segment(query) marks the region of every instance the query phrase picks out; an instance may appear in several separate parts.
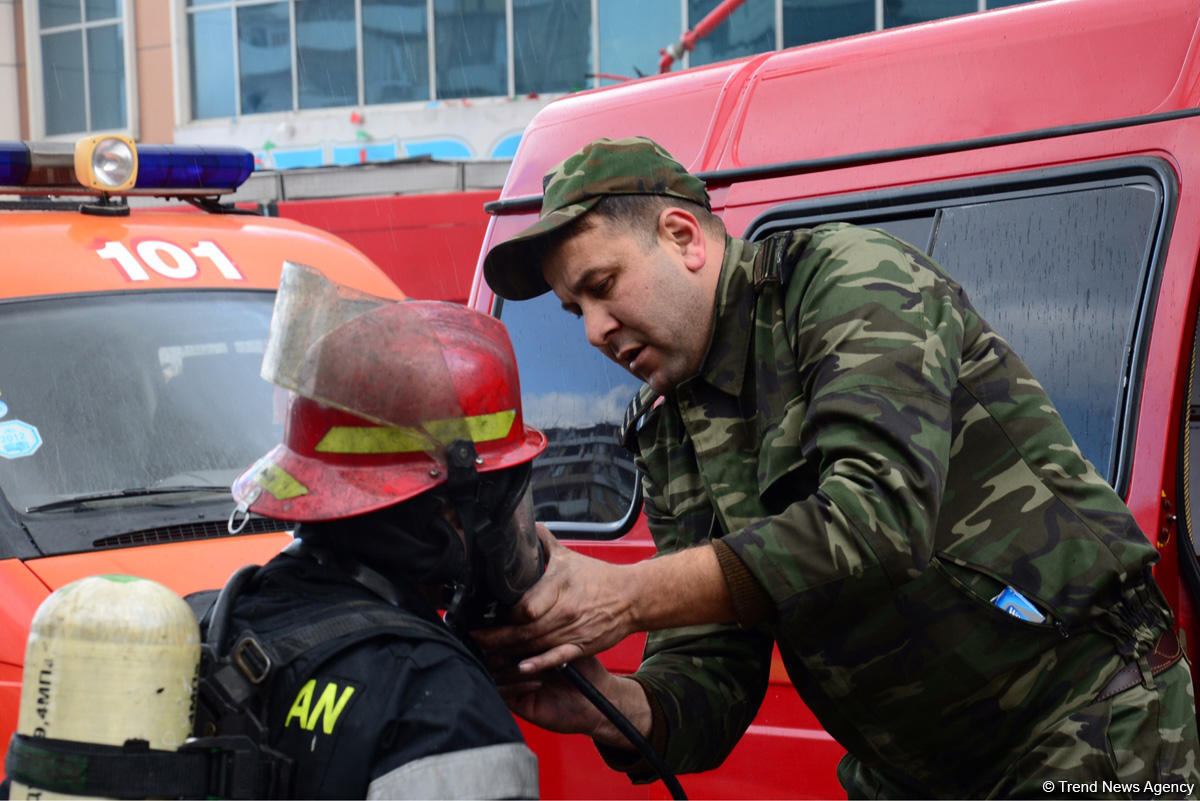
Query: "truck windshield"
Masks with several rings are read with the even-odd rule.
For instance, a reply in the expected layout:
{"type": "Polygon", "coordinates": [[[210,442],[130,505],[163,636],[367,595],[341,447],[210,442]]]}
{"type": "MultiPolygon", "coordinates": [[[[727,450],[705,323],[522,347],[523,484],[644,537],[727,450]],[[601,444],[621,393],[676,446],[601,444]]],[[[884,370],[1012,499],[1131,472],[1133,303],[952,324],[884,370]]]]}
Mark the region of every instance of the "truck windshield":
{"type": "Polygon", "coordinates": [[[228,501],[218,491],[280,439],[284,411],[281,394],[258,376],[272,311],[274,292],[171,291],[61,297],[5,302],[0,318],[0,489],[17,513],[64,514],[77,509],[70,501],[109,497],[130,502],[155,503],[175,487],[207,500],[228,501]]]}

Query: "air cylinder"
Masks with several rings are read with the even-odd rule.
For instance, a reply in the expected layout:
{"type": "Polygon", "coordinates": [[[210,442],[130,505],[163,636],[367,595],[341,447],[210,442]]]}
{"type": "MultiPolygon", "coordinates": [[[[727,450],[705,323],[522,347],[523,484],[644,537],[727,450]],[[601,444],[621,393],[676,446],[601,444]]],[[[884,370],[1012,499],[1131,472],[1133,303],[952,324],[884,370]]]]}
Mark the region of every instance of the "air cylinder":
{"type": "MultiPolygon", "coordinates": [[[[17,731],[23,735],[119,746],[131,739],[146,740],[152,749],[176,750],[192,732],[200,648],[199,626],[190,608],[176,593],[150,580],[124,575],[91,576],[61,587],[44,600],[34,615],[27,642],[17,731]]],[[[9,795],[14,799],[77,798],[13,782],[9,795]]]]}

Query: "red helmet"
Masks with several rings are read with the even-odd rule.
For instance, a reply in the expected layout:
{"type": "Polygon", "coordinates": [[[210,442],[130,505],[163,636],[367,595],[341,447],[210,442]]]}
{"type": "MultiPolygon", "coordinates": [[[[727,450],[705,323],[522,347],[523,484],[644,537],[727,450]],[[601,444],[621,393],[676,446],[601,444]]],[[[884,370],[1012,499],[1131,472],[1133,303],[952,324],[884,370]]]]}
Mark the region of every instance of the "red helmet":
{"type": "Polygon", "coordinates": [[[232,491],[240,506],[267,517],[299,521],[324,521],[361,514],[395,504],[445,483],[448,475],[447,445],[463,439],[475,447],[475,471],[484,473],[528,463],[547,446],[542,432],[524,424],[515,358],[504,326],[496,319],[453,303],[411,300],[375,306],[333,326],[326,332],[308,330],[293,343],[274,326],[263,375],[291,390],[283,441],[236,479],[232,491]]]}

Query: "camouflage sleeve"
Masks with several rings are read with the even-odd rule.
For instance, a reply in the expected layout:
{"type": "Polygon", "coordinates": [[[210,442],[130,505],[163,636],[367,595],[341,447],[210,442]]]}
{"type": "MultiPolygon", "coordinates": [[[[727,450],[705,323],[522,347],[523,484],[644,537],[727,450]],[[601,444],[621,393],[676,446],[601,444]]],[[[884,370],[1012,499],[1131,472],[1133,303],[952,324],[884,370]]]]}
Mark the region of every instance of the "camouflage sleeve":
{"type": "MultiPolygon", "coordinates": [[[[654,698],[655,726],[651,742],[665,742],[663,760],[678,774],[710,770],[720,765],[753,720],[765,694],[769,676],[773,640],[768,635],[731,624],[668,629],[648,634],[643,662],[635,677],[654,698]]],[[[671,519],[658,514],[654,505],[652,487],[647,486],[646,516],[657,543],[677,541],[682,532],[671,519]]],[[[655,777],[629,771],[634,780],[648,780],[655,777]]]]}
{"type": "Polygon", "coordinates": [[[808,629],[835,605],[844,614],[919,574],[930,560],[951,449],[951,398],[962,357],[964,326],[961,292],[924,254],[885,234],[849,226],[824,226],[796,243],[796,266],[783,304],[799,383],[799,397],[791,400],[779,425],[761,444],[804,465],[812,485],[777,514],[766,516],[723,538],[771,596],[778,611],[777,624],[808,629]]]}

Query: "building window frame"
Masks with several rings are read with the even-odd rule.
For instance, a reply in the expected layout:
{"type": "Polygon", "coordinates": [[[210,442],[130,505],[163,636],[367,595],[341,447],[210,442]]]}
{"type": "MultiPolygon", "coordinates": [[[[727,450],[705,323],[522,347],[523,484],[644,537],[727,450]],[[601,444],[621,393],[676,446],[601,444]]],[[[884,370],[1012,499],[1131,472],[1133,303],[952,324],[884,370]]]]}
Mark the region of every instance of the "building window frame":
{"type": "MultiPolygon", "coordinates": [[[[187,0],[174,0],[171,4],[172,25],[174,30],[177,105],[176,110],[177,125],[251,116],[290,114],[324,113],[336,108],[354,108],[368,105],[366,98],[364,55],[364,17],[362,0],[346,0],[354,4],[357,80],[356,101],[351,105],[308,109],[300,106],[298,83],[296,24],[296,0],[286,0],[289,12],[292,97],[288,108],[266,112],[244,112],[243,107],[237,41],[237,14],[240,9],[268,4],[280,0],[215,0],[211,3],[189,6],[187,0]],[[224,117],[197,117],[193,109],[189,29],[191,19],[195,14],[220,8],[230,8],[234,80],[234,114],[224,117]]],[[[458,100],[460,96],[439,94],[437,84],[437,43],[436,0],[425,0],[425,32],[429,98],[377,105],[427,104],[433,100],[458,100]]],[[[513,35],[513,0],[505,0],[505,83],[507,97],[514,94],[513,35]]]]}
{"type": "MultiPolygon", "coordinates": [[[[289,12],[292,98],[285,108],[273,111],[244,112],[241,91],[241,71],[238,63],[237,10],[281,0],[213,0],[190,7],[187,0],[171,0],[171,11],[175,48],[177,125],[270,114],[323,113],[335,108],[349,108],[379,105],[386,106],[460,100],[460,96],[439,91],[438,81],[436,0],[425,0],[425,27],[428,91],[428,99],[367,104],[366,96],[364,57],[363,0],[344,0],[354,4],[357,78],[356,103],[346,106],[332,106],[309,109],[300,107],[298,84],[296,25],[296,0],[286,0],[289,12]],[[197,117],[193,110],[189,29],[192,16],[219,8],[230,8],[234,80],[234,113],[228,116],[197,117]]],[[[583,88],[597,88],[607,85],[609,81],[602,72],[602,43],[599,36],[601,0],[591,0],[589,72],[584,78],[583,88]]],[[[514,0],[503,0],[505,18],[503,35],[506,47],[504,70],[507,98],[516,96],[516,41],[514,0]]],[[[664,34],[663,48],[675,41],[701,19],[689,19],[689,0],[672,0],[678,4],[681,29],[664,34]]],[[[783,0],[770,0],[773,4],[774,50],[782,50],[786,37],[783,0]]],[[[874,0],[874,31],[884,30],[884,0],[874,0]]],[[[976,12],[1007,4],[1007,0],[973,0],[976,12]]],[[[677,70],[694,66],[692,52],[684,52],[673,67],[677,70]]],[[[479,95],[480,98],[504,97],[500,95],[479,95]]]]}
{"type": "Polygon", "coordinates": [[[139,128],[134,0],[120,0],[119,22],[122,32],[122,53],[124,74],[123,89],[125,96],[125,126],[107,128],[91,128],[90,74],[87,38],[87,31],[114,24],[110,20],[90,21],[86,19],[85,0],[79,0],[81,18],[77,22],[45,28],[41,27],[39,3],[35,0],[26,0],[23,6],[27,104],[29,136],[33,140],[74,141],[82,136],[115,133],[137,139],[139,128]],[[80,30],[82,42],[84,115],[85,128],[78,131],[48,134],[46,130],[47,117],[42,39],[43,35],[80,30]]]}

